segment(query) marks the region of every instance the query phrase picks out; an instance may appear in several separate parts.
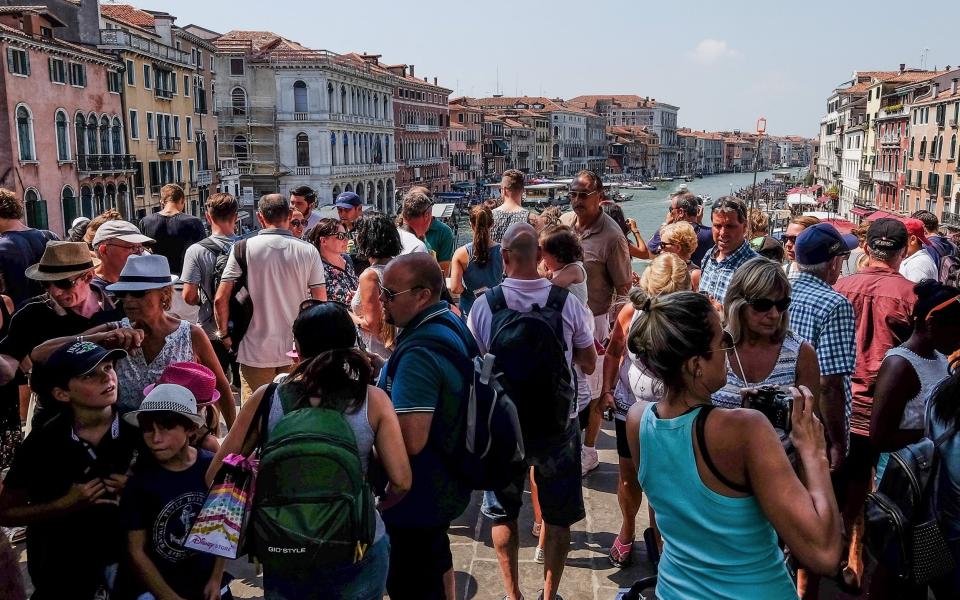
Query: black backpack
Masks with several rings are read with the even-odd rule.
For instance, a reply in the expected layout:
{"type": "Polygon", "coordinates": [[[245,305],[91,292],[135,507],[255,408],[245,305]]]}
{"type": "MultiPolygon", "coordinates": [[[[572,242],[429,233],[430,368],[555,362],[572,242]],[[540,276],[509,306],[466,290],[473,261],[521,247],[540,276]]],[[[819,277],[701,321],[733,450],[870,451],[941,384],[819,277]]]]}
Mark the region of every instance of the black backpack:
{"type": "Polygon", "coordinates": [[[217,258],[214,267],[212,282],[212,290],[207,291],[199,287],[200,291],[206,298],[206,302],[213,303],[218,288],[232,250],[241,269],[241,277],[235,281],[232,295],[229,301],[229,322],[228,329],[234,350],[238,349],[240,343],[249,327],[253,312],[253,304],[247,286],[248,267],[246,257],[246,240],[241,240],[221,246],[209,237],[197,243],[205,249],[215,254],[217,258]]]}
{"type": "Polygon", "coordinates": [[[491,311],[490,341],[488,347],[488,355],[493,357],[494,369],[499,375],[506,394],[516,402],[522,431],[526,440],[547,440],[563,434],[569,425],[570,414],[576,406],[577,392],[565,354],[566,346],[563,335],[562,311],[568,296],[568,290],[552,285],[544,307],[534,304],[526,313],[508,309],[501,285],[486,291],[485,296],[491,311]]]}

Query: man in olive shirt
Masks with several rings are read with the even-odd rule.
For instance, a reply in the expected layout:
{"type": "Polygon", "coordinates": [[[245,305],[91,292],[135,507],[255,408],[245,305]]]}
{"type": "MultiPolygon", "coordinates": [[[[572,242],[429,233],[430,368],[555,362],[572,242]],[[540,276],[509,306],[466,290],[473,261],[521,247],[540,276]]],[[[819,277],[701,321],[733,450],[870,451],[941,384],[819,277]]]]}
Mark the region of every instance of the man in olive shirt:
{"type": "MultiPolygon", "coordinates": [[[[584,170],[577,175],[571,184],[569,195],[572,211],[561,216],[561,223],[570,227],[576,232],[581,241],[587,275],[588,307],[594,317],[594,337],[601,343],[605,342],[610,332],[609,312],[616,297],[624,297],[629,291],[632,281],[632,271],[627,240],[614,220],[601,211],[602,183],[598,175],[592,171],[584,170]]],[[[593,399],[589,411],[589,424],[584,440],[582,456],[582,470],[584,474],[597,467],[599,463],[595,443],[600,428],[601,414],[595,409],[601,396],[612,391],[602,389],[603,355],[599,355],[595,372],[589,379],[593,399]]]]}

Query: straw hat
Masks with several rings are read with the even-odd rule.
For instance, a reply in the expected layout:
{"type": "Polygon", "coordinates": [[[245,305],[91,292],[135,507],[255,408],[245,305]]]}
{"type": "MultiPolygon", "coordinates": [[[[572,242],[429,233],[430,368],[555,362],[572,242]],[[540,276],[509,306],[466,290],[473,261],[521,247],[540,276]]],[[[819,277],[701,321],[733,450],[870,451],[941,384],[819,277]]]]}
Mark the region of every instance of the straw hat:
{"type": "Polygon", "coordinates": [[[138,415],[153,412],[172,412],[180,414],[201,427],[205,425],[204,419],[197,414],[197,402],[192,392],[183,386],[172,384],[157,384],[143,400],[139,409],[126,414],[123,418],[131,425],[139,426],[138,415]]]}
{"type": "Polygon", "coordinates": [[[41,281],[51,281],[67,279],[80,275],[100,265],[101,260],[91,257],[90,250],[86,243],[78,242],[48,241],[40,262],[27,268],[24,275],[31,279],[41,281]]]}

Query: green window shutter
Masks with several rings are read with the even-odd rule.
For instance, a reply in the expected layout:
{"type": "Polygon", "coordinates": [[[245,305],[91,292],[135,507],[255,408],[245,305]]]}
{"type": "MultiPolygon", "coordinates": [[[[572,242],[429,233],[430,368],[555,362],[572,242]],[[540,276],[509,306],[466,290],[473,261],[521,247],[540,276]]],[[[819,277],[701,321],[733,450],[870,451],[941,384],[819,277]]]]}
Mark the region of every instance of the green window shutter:
{"type": "Polygon", "coordinates": [[[12,48],[7,48],[7,53],[8,71],[15,74],[14,56],[12,48]]]}

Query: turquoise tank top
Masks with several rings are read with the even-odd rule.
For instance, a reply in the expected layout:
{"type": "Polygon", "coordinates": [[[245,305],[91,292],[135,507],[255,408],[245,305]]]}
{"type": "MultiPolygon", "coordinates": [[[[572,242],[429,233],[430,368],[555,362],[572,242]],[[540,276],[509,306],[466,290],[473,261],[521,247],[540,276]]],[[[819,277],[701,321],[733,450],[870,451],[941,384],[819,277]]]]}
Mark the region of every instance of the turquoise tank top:
{"type": "Polygon", "coordinates": [[[656,519],[664,540],[664,548],[659,565],[657,597],[664,600],[699,598],[751,599],[776,600],[797,597],[796,590],[783,563],[783,555],[777,545],[777,534],[753,496],[738,498],[724,496],[708,488],[702,481],[698,472],[693,447],[694,423],[700,408],[673,419],[660,419],[649,406],[641,418],[639,440],[641,458],[637,478],[656,513],[656,519]]]}

